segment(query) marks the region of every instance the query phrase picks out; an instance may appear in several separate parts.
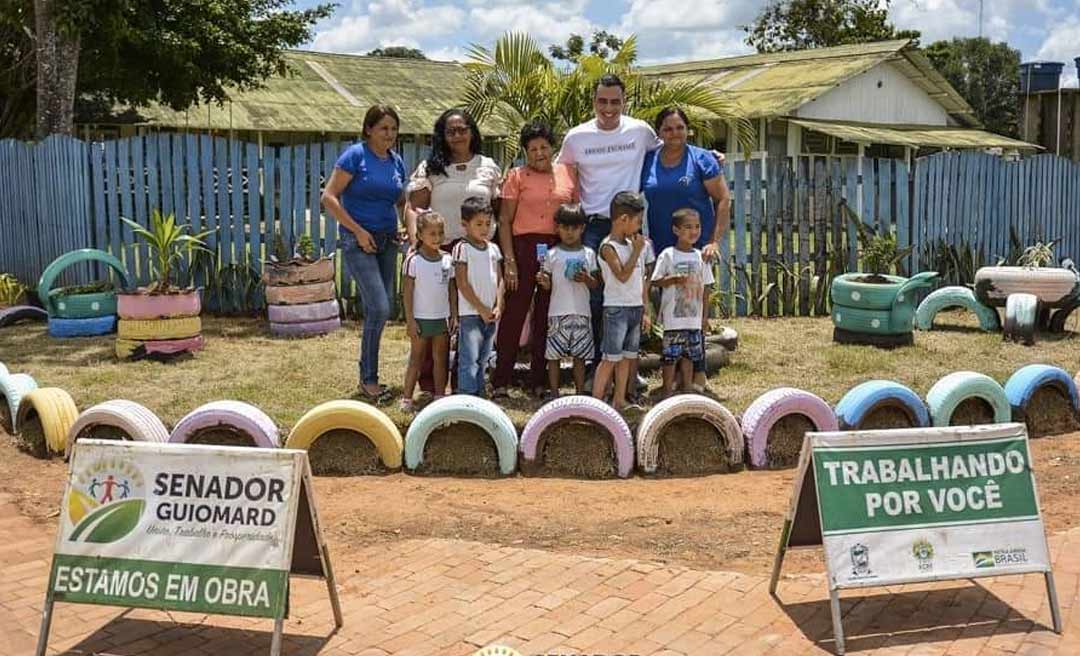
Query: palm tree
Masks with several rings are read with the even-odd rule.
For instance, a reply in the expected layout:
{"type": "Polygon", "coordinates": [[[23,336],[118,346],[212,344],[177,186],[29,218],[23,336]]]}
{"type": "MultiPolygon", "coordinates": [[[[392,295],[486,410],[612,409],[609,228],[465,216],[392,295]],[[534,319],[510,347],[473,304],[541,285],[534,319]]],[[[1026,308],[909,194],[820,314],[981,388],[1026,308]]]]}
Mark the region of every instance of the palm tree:
{"type": "Polygon", "coordinates": [[[630,115],[650,122],[665,106],[678,106],[684,109],[694,122],[698,136],[705,144],[712,140],[712,126],[718,121],[734,123],[736,141],[748,150],[755,144],[756,134],[754,123],[741,114],[737,102],[723,97],[707,86],[697,82],[681,80],[670,81],[648,78],[632,65],[637,57],[636,36],[628,37],[616,55],[609,62],[596,55],[581,56],[570,69],[560,69],[548,58],[535,40],[527,34],[508,32],[497,40],[493,51],[474,43],[470,48],[464,105],[473,116],[506,136],[502,140],[504,163],[509,164],[516,157],[518,149],[516,134],[526,122],[536,119],[545,120],[559,135],[593,117],[593,94],[597,82],[606,73],[616,73],[627,86],[627,110],[630,115]]]}

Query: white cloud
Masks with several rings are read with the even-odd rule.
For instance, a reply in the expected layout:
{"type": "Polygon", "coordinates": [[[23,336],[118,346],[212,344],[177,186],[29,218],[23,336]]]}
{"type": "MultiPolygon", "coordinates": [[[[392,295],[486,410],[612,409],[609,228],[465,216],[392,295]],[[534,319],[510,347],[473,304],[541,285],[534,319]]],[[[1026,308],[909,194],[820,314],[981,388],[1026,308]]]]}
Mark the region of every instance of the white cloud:
{"type": "Polygon", "coordinates": [[[465,9],[449,4],[434,4],[429,6],[418,0],[379,0],[375,2],[356,1],[325,29],[318,30],[312,44],[313,49],[335,52],[363,53],[373,48],[394,45],[407,45],[411,47],[420,47],[421,43],[435,37],[458,33],[466,17],[465,9]]]}
{"type": "Polygon", "coordinates": [[[680,35],[670,34],[672,30],[681,33],[736,29],[753,21],[765,4],[764,0],[750,0],[742,2],[722,1],[714,0],[694,3],[691,7],[686,0],[633,0],[622,21],[621,28],[629,32],[641,33],[650,32],[668,32],[675,42],[680,35]]]}
{"type": "Polygon", "coordinates": [[[1066,21],[1053,26],[1037,52],[1035,58],[1041,60],[1065,62],[1065,68],[1063,72],[1063,83],[1067,86],[1077,86],[1077,70],[1074,64],[1074,59],[1080,56],[1080,18],[1073,16],[1066,21]]]}
{"type": "Polygon", "coordinates": [[[486,2],[481,6],[472,6],[469,11],[469,23],[474,31],[474,35],[482,41],[491,41],[507,31],[526,32],[542,43],[555,43],[562,42],[572,34],[589,35],[595,27],[583,14],[585,3],[571,0],[567,2],[552,2],[534,5],[530,5],[513,2],[486,2]]]}

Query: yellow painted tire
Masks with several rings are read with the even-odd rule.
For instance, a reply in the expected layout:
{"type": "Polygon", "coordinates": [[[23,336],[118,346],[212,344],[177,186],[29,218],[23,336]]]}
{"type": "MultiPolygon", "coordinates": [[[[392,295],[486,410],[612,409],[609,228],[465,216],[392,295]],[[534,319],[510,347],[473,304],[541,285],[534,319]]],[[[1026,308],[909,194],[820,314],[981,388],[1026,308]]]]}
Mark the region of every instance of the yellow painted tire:
{"type": "Polygon", "coordinates": [[[346,400],[336,400],[323,403],[313,408],[303,415],[288,436],[284,448],[307,450],[321,436],[329,431],[341,429],[354,431],[363,434],[373,443],[384,465],[389,469],[399,469],[402,463],[403,439],[396,425],[382,412],[370,405],[358,401],[346,400]]]}
{"type": "Polygon", "coordinates": [[[138,340],[142,341],[179,339],[197,336],[201,331],[201,320],[199,316],[187,317],[149,320],[119,320],[117,328],[118,339],[127,340],[138,340]]]}
{"type": "Polygon", "coordinates": [[[28,414],[32,411],[36,412],[41,423],[48,452],[65,454],[68,434],[78,417],[79,412],[71,396],[65,390],[56,387],[36,388],[21,399],[16,425],[23,427],[28,414]]]}

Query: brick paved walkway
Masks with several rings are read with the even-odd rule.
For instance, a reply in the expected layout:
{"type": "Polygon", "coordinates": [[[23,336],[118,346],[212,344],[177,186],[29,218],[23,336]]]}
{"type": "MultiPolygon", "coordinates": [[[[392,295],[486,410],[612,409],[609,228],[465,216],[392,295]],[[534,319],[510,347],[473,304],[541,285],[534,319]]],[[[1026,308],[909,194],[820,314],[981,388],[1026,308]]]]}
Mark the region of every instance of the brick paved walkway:
{"type": "MultiPolygon", "coordinates": [[[[767,595],[767,578],[723,572],[698,571],[637,561],[587,558],[449,540],[415,540],[369,548],[336,564],[346,625],[335,635],[323,583],[296,579],[292,594],[292,616],[286,625],[285,654],[450,656],[467,655],[492,642],[513,646],[526,656],[545,654],[736,655],[829,653],[833,644],[823,575],[786,577],[779,588],[782,605],[767,595]]],[[[1080,569],[1080,528],[1051,538],[1059,596],[1066,627],[1064,636],[1053,635],[1041,576],[1032,576],[869,590],[846,595],[843,604],[849,652],[917,655],[1080,654],[1080,605],[1075,605],[1080,569]]],[[[270,621],[57,604],[50,653],[81,654],[223,655],[268,653],[270,621]]],[[[0,653],[12,656],[33,654],[54,531],[21,516],[7,497],[0,497],[0,653]]]]}

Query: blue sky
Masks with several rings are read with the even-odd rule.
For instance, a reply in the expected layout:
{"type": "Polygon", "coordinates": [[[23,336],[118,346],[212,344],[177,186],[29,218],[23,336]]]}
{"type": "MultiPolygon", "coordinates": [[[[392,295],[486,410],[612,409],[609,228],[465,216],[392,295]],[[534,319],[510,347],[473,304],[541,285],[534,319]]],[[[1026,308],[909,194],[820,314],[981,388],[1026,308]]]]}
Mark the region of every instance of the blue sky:
{"type": "MultiPolygon", "coordinates": [[[[546,0],[542,2],[520,2],[512,0],[337,0],[340,5],[333,17],[320,23],[308,48],[334,52],[362,53],[384,45],[406,45],[420,48],[434,59],[464,59],[469,43],[491,44],[498,35],[508,30],[525,30],[545,44],[563,41],[571,33],[589,34],[594,29],[606,29],[623,35],[633,33],[639,35],[641,63],[656,63],[720,57],[749,52],[739,27],[752,21],[767,0],[546,0]]],[[[984,0],[983,33],[995,40],[1005,40],[1022,51],[1024,58],[1066,61],[1066,83],[1076,86],[1077,74],[1072,60],[1080,55],[1080,2],[1076,0],[984,0]]],[[[922,30],[924,44],[943,38],[977,35],[979,0],[893,0],[891,15],[897,26],[922,30]]],[[[297,0],[297,7],[313,6],[320,0],[297,0]]]]}

